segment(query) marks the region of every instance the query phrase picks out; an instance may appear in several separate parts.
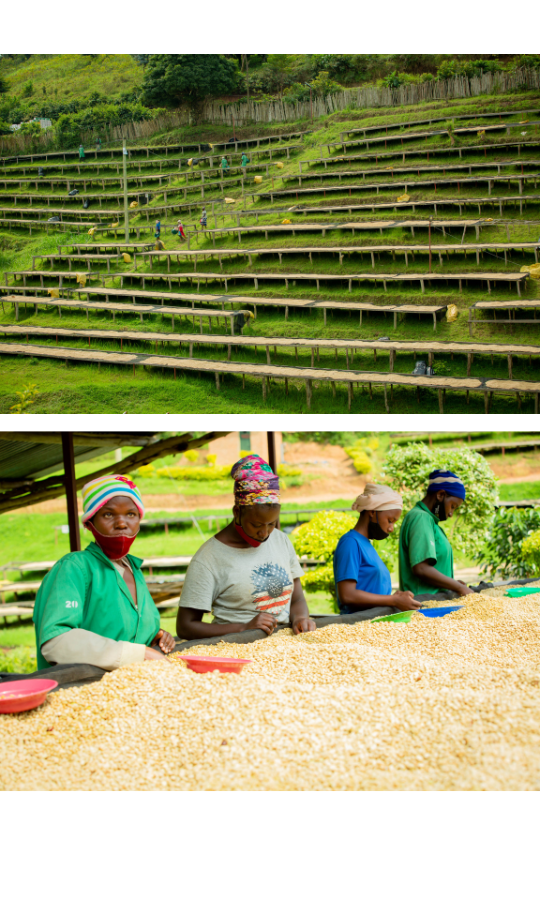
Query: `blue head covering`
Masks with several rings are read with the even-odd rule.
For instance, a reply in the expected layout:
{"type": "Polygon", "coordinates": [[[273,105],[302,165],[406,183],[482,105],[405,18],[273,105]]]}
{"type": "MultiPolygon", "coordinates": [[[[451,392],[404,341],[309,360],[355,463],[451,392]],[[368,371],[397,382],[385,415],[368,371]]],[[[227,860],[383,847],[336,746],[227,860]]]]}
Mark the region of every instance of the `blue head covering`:
{"type": "Polygon", "coordinates": [[[429,481],[427,489],[427,493],[435,493],[441,490],[452,496],[465,500],[466,496],[466,491],[463,482],[452,472],[448,470],[435,470],[429,474],[429,481]]]}

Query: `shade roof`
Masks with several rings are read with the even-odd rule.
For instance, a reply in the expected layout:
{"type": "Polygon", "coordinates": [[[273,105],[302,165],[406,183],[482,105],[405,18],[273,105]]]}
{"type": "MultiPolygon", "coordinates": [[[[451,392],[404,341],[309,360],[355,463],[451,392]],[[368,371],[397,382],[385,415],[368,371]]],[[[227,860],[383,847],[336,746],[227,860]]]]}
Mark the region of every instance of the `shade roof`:
{"type": "MultiPolygon", "coordinates": [[[[55,472],[63,471],[63,458],[61,433],[7,432],[0,432],[0,489],[5,489],[18,483],[37,479],[55,472]]],[[[159,440],[159,435],[148,432],[139,432],[135,434],[118,433],[114,434],[100,433],[93,434],[73,432],[75,464],[104,454],[112,450],[127,446],[144,447],[159,440]]]]}

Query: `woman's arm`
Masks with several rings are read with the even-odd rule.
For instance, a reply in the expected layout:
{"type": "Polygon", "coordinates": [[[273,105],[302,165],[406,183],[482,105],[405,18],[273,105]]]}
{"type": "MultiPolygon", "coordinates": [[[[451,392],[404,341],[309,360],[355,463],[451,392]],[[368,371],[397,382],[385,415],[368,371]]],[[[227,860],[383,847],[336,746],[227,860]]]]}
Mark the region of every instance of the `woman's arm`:
{"type": "Polygon", "coordinates": [[[242,632],[253,629],[262,629],[268,636],[275,630],[277,623],[276,617],[268,613],[260,613],[247,623],[215,624],[201,622],[205,611],[187,607],[179,607],[176,622],[177,635],[181,638],[190,640],[195,639],[213,637],[242,632]]]}
{"type": "Polygon", "coordinates": [[[358,611],[373,606],[385,606],[394,607],[401,611],[417,609],[422,605],[415,600],[411,591],[397,591],[390,595],[380,595],[356,589],[356,581],[350,580],[343,580],[338,583],[339,598],[344,605],[358,607],[358,611]]]}
{"type": "Polygon", "coordinates": [[[444,575],[426,561],[413,565],[412,570],[417,577],[429,584],[444,590],[451,590],[463,596],[473,593],[472,589],[462,582],[444,575]]]}
{"type": "Polygon", "coordinates": [[[145,656],[149,649],[145,645],[123,641],[119,641],[99,635],[85,629],[73,628],[44,643],[40,649],[44,657],[50,664],[79,664],[84,663],[97,666],[110,671],[126,665],[143,662],[145,658],[156,658],[153,651],[150,657],[145,656]]]}
{"type": "Polygon", "coordinates": [[[294,578],[294,585],[291,597],[290,610],[290,620],[294,634],[315,630],[317,624],[310,618],[307,604],[301,583],[300,578],[294,578]]]}

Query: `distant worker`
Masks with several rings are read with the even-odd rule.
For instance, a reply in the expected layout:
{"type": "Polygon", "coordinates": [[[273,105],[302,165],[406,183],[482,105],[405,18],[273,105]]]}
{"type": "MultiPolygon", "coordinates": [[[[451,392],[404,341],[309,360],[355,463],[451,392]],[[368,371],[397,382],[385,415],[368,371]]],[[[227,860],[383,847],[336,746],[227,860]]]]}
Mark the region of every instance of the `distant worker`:
{"type": "Polygon", "coordinates": [[[207,214],[206,209],[207,208],[203,207],[201,215],[200,222],[201,228],[206,229],[207,227],[207,214]]]}
{"type": "Polygon", "coordinates": [[[242,153],[241,162],[241,167],[245,167],[249,164],[250,160],[245,151],[242,153]]]}
{"type": "Polygon", "coordinates": [[[80,160],[85,159],[85,153],[83,144],[81,143],[79,147],[79,158],[80,160]]]}
{"type": "Polygon", "coordinates": [[[101,137],[100,139],[99,135],[96,140],[96,151],[100,151],[102,147],[101,137]]]}
{"type": "Polygon", "coordinates": [[[229,164],[225,156],[223,156],[221,162],[221,167],[224,174],[229,168],[229,164]]]}
{"type": "Polygon", "coordinates": [[[181,220],[179,219],[177,223],[177,232],[178,236],[181,241],[185,241],[187,240],[181,220]]]}
{"type": "Polygon", "coordinates": [[[155,231],[155,236],[156,240],[160,240],[161,230],[161,224],[160,220],[156,220],[155,231]]]}

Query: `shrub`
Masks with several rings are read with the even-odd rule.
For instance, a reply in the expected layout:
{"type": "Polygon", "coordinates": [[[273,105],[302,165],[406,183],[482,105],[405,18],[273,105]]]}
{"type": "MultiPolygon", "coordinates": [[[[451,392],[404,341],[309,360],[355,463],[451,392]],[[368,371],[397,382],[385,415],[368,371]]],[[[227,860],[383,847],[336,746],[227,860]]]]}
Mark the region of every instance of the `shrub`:
{"type": "Polygon", "coordinates": [[[142,466],[137,469],[139,476],[144,477],[152,477],[155,472],[155,466],[151,463],[142,466]]]}
{"type": "Polygon", "coordinates": [[[0,649],[0,671],[8,673],[26,674],[36,671],[36,652],[27,647],[19,647],[5,652],[0,649]]]}
{"type": "Polygon", "coordinates": [[[230,466],[225,466],[191,467],[167,466],[157,470],[155,474],[159,477],[170,477],[176,480],[185,481],[193,480],[196,481],[214,481],[227,479],[230,475],[230,466]]]}
{"type": "Polygon", "coordinates": [[[199,454],[198,450],[194,449],[189,449],[183,454],[186,459],[190,462],[193,463],[197,461],[198,459],[199,454]]]}
{"type": "Polygon", "coordinates": [[[208,454],[206,459],[209,466],[214,466],[217,460],[217,454],[208,454]]]}
{"type": "Polygon", "coordinates": [[[278,476],[283,477],[287,477],[300,476],[303,474],[301,468],[285,464],[279,464],[277,468],[277,472],[278,476]]]}
{"type": "Polygon", "coordinates": [[[540,531],[535,531],[523,540],[521,547],[521,555],[525,565],[528,567],[529,574],[534,575],[540,574],[540,531]]]}
{"type": "Polygon", "coordinates": [[[497,510],[490,527],[485,545],[475,557],[482,567],[482,571],[487,573],[493,578],[499,576],[503,578],[513,577],[523,578],[536,573],[538,554],[538,529],[540,529],[540,509],[506,508],[502,507],[497,510]]]}

